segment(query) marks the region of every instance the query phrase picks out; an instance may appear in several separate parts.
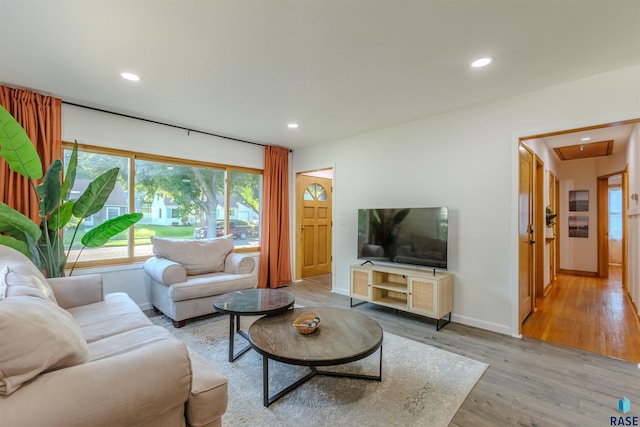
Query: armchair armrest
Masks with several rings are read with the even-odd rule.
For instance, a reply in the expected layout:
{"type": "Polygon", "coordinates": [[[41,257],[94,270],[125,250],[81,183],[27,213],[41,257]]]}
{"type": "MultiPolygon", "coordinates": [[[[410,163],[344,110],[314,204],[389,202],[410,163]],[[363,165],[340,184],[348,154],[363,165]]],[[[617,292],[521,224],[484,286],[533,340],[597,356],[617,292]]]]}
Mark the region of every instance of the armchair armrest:
{"type": "Polygon", "coordinates": [[[91,274],[89,275],[73,276],[47,279],[53,291],[59,306],[66,309],[98,302],[103,300],[103,287],[102,276],[98,274],[91,274]]]}
{"type": "Polygon", "coordinates": [[[187,349],[181,341],[167,339],[143,346],[132,351],[43,374],[4,399],[0,399],[0,409],[2,425],[13,426],[82,426],[103,427],[133,425],[141,425],[186,402],[189,396],[191,383],[191,367],[187,349]],[[33,408],[37,401],[37,411],[33,408]]]}
{"type": "Polygon", "coordinates": [[[187,273],[185,268],[180,264],[165,258],[153,256],[146,261],[143,266],[144,271],[153,279],[158,282],[167,285],[184,282],[186,281],[187,273]]]}
{"type": "Polygon", "coordinates": [[[240,253],[232,252],[227,255],[225,261],[225,265],[224,272],[232,274],[252,274],[255,270],[255,259],[251,256],[246,254],[240,253]]]}

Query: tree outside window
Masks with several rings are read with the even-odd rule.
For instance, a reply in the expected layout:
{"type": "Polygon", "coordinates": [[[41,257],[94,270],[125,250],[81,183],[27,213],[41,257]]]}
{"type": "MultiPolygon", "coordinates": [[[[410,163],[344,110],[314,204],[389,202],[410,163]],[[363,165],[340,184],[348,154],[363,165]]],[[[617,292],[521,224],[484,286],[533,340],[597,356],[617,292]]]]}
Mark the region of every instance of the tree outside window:
{"type": "MultiPolygon", "coordinates": [[[[80,264],[84,261],[98,263],[103,260],[122,259],[134,260],[152,255],[151,236],[179,239],[212,238],[233,233],[236,249],[257,249],[260,245],[260,211],[262,192],[262,171],[219,165],[194,164],[185,160],[160,158],[154,155],[153,160],[142,154],[82,146],[79,150],[77,190],[104,171],[115,166],[120,167],[120,176],[112,197],[103,210],[94,216],[92,224],[85,222],[83,232],[109,218],[127,212],[140,212],[145,216],[131,229],[115,237],[103,247],[84,251],[80,259],[80,264]],[[130,174],[130,170],[135,170],[135,175],[130,174]]],[[[65,159],[69,155],[71,148],[70,144],[65,150],[65,159]]]]}

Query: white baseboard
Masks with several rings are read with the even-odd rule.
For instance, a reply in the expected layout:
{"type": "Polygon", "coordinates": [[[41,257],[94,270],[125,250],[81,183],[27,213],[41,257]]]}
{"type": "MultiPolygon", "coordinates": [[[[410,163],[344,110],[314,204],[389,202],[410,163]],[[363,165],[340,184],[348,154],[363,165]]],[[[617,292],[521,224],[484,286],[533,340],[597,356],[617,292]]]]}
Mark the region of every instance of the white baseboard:
{"type": "Polygon", "coordinates": [[[350,294],[349,290],[341,289],[334,289],[333,288],[332,293],[340,294],[338,295],[350,296],[350,294]]]}
{"type": "Polygon", "coordinates": [[[460,323],[469,326],[471,326],[490,331],[506,335],[512,336],[511,329],[508,325],[504,325],[485,321],[470,317],[456,314],[452,313],[451,321],[456,323],[460,323]]]}

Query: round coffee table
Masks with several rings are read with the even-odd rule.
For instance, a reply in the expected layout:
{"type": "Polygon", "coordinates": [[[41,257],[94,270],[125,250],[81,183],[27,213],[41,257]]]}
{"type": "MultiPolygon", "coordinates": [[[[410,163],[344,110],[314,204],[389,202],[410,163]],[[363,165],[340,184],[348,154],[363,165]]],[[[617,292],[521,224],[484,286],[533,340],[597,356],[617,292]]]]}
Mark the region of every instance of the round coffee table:
{"type": "Polygon", "coordinates": [[[281,315],[259,319],[249,327],[248,338],[251,345],[263,358],[263,406],[268,406],[316,375],[365,379],[382,381],[382,353],[383,331],[376,322],[362,314],[348,310],[326,307],[305,307],[291,310],[281,315]],[[271,397],[269,395],[269,380],[268,365],[269,359],[288,364],[306,366],[310,367],[310,372],[305,376],[271,397]],[[378,375],[368,375],[320,370],[316,367],[339,365],[359,360],[374,353],[380,348],[378,375]],[[294,321],[304,312],[316,312],[320,318],[319,328],[314,332],[306,335],[298,332],[293,326],[294,321]]]}
{"type": "Polygon", "coordinates": [[[233,362],[239,357],[248,351],[252,347],[248,345],[236,353],[234,353],[234,338],[236,333],[248,340],[248,336],[245,332],[241,330],[240,321],[240,316],[261,315],[265,315],[269,316],[287,311],[294,305],[294,295],[290,292],[278,289],[251,289],[232,292],[216,297],[213,301],[213,307],[220,312],[230,314],[229,335],[229,362],[233,362]]]}

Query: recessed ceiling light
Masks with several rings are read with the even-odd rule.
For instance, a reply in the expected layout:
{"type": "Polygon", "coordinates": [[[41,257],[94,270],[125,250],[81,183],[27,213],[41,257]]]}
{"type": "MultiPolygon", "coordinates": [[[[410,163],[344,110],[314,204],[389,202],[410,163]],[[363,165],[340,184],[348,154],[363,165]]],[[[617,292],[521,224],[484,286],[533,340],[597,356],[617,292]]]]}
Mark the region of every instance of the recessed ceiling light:
{"type": "Polygon", "coordinates": [[[139,81],[142,79],[137,75],[132,73],[126,72],[122,72],[121,75],[121,77],[127,80],[134,81],[139,81]]]}
{"type": "Polygon", "coordinates": [[[471,66],[475,68],[479,68],[484,67],[490,64],[493,60],[493,58],[489,57],[485,57],[477,59],[476,60],[472,62],[471,66]]]}
{"type": "Polygon", "coordinates": [[[290,123],[286,126],[291,129],[295,129],[299,127],[300,126],[296,123],[290,123]]]}
{"type": "Polygon", "coordinates": [[[588,141],[592,138],[588,137],[583,137],[585,138],[581,138],[581,141],[588,141]]]}

